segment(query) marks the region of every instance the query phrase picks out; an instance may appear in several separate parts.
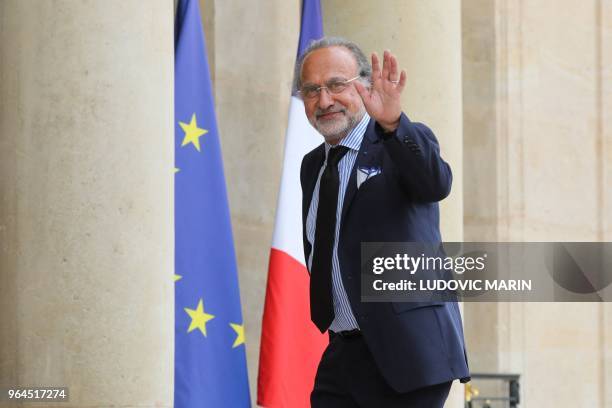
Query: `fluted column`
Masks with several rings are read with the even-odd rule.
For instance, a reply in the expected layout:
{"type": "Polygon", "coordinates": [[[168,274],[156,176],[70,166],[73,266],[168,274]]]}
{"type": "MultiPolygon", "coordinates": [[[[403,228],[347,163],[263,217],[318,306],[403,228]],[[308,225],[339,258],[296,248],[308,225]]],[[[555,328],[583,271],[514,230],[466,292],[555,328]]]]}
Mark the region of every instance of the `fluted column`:
{"type": "Polygon", "coordinates": [[[110,1],[35,1],[5,0],[0,5],[0,279],[0,386],[69,386],[70,402],[65,407],[113,406],[172,407],[173,379],[173,3],[165,1],[116,0],[110,1]]]}

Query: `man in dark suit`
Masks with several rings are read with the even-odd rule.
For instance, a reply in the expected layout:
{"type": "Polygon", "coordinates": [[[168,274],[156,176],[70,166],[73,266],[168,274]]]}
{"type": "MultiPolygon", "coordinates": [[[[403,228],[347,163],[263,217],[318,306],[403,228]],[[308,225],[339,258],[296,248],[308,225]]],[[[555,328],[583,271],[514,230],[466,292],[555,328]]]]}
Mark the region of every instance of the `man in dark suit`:
{"type": "Polygon", "coordinates": [[[311,319],[322,332],[329,330],[330,340],[319,365],[311,398],[312,407],[443,407],[453,380],[467,381],[469,377],[460,313],[456,302],[360,302],[360,246],[362,242],[440,242],[438,202],[449,194],[452,180],[451,168],[441,157],[438,143],[430,128],[420,123],[411,122],[401,109],[400,95],[406,84],[406,72],[399,71],[396,58],[388,51],[384,52],[382,67],[376,54],[372,54],[372,66],[354,43],[339,38],[324,38],[311,44],[297,63],[295,86],[303,99],[307,118],[324,138],[325,142],[304,157],[300,174],[303,193],[303,222],[305,259],[310,273],[311,319]]]}

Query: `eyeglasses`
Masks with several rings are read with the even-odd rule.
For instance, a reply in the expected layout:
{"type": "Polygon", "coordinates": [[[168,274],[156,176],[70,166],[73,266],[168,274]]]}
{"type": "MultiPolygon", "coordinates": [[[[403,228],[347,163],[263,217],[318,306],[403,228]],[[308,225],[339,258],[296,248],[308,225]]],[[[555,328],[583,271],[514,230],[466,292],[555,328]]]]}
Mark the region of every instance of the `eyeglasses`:
{"type": "Polygon", "coordinates": [[[308,86],[303,87],[299,92],[303,98],[308,99],[312,99],[317,98],[324,88],[331,94],[339,94],[345,90],[349,85],[353,81],[360,78],[361,74],[355,77],[347,80],[332,80],[328,82],[323,86],[318,86],[314,85],[308,86]]]}

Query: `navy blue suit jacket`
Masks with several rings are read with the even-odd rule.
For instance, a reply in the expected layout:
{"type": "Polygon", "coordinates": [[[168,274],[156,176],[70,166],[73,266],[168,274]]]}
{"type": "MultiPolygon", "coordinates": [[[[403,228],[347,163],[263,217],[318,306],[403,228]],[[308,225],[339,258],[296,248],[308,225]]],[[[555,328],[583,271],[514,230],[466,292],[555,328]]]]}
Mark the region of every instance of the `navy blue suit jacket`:
{"type": "MultiPolygon", "coordinates": [[[[451,168],[440,156],[438,142],[430,129],[423,124],[411,121],[402,113],[398,130],[389,136],[372,118],[368,125],[348,184],[342,209],[338,250],[342,281],[363,336],[381,372],[390,386],[399,392],[407,392],[427,386],[459,379],[467,382],[469,375],[461,318],[456,302],[405,303],[401,302],[360,302],[360,247],[362,242],[440,242],[438,202],[450,193],[452,178],[451,168]],[[382,173],[363,182],[357,189],[356,170],[358,166],[381,167],[382,173]]],[[[325,156],[324,143],[303,157],[300,176],[303,194],[303,222],[305,259],[309,258],[312,249],[305,235],[305,223],[317,178],[325,156]]]]}

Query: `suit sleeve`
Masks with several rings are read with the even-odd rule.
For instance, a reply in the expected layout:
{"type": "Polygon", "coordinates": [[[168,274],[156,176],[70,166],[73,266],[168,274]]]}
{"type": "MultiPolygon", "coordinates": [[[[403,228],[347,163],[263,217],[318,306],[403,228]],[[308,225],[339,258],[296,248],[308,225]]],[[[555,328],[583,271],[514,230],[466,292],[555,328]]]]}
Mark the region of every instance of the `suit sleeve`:
{"type": "Polygon", "coordinates": [[[421,123],[411,122],[406,115],[402,112],[399,125],[395,132],[386,133],[378,123],[374,126],[377,136],[383,140],[383,144],[397,171],[398,180],[403,189],[415,200],[425,202],[438,202],[449,195],[452,183],[452,173],[449,165],[441,158],[439,144],[432,131],[425,125],[421,123]]]}

